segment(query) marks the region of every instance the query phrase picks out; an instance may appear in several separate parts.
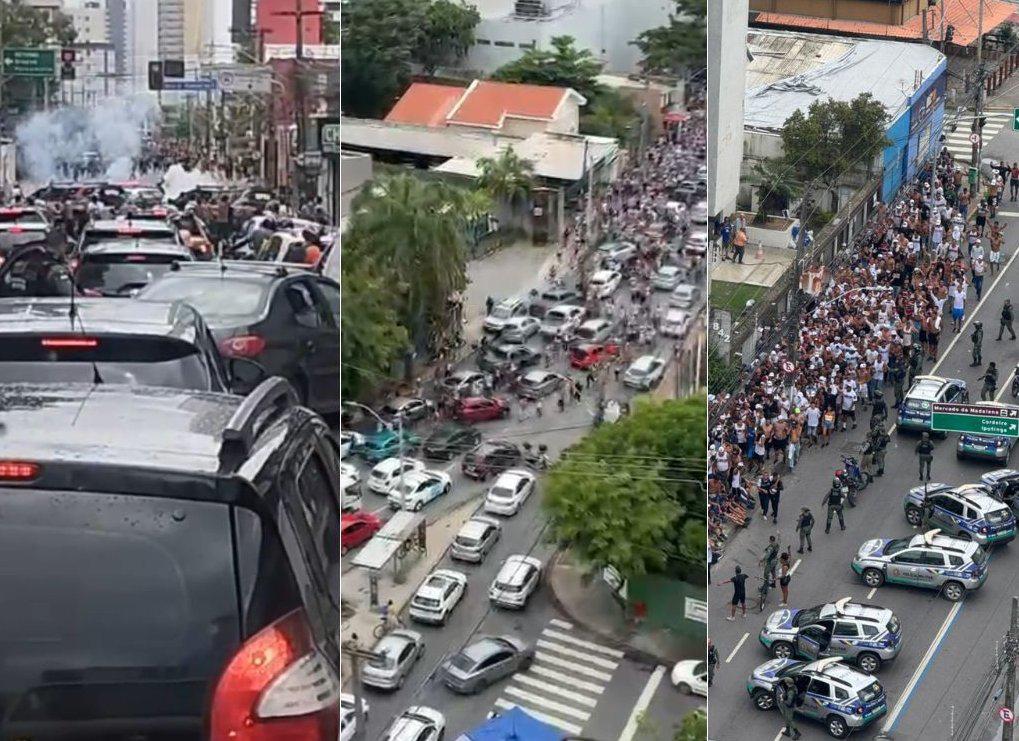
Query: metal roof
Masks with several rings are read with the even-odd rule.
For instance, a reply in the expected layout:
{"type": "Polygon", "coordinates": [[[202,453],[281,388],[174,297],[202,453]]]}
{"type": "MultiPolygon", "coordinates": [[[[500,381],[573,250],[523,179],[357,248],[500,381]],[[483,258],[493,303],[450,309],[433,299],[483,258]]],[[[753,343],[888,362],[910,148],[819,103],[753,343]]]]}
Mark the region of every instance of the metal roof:
{"type": "Polygon", "coordinates": [[[382,569],[396,553],[405,539],[417,528],[424,515],[420,513],[397,511],[359,552],[352,561],[352,565],[370,569],[382,569]]]}

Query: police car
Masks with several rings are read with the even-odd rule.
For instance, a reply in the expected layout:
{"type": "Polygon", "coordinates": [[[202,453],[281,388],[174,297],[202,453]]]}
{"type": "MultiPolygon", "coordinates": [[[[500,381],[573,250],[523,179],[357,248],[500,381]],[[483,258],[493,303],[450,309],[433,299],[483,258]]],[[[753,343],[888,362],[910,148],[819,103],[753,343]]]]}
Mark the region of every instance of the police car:
{"type": "Polygon", "coordinates": [[[854,731],[868,726],[887,712],[887,701],[883,687],[875,678],[844,665],[840,657],[828,657],[808,663],[787,658],[773,659],[756,668],[748,679],[746,688],[758,710],[767,711],[775,708],[775,687],[782,678],[789,677],[793,679],[803,701],[795,710],[797,714],[823,722],[829,734],[836,738],[844,738],[854,731]]]}
{"type": "Polygon", "coordinates": [[[813,658],[839,656],[854,663],[867,673],[875,673],[883,663],[896,657],[902,645],[900,622],[891,610],[874,605],[855,603],[847,598],[805,609],[783,609],[772,613],[759,635],[760,642],[777,658],[813,658]]]}
{"type": "Polygon", "coordinates": [[[969,399],[965,380],[930,375],[916,376],[899,409],[897,419],[897,430],[931,431],[932,415],[932,404],[937,403],[964,403],[969,399]]]}
{"type": "Polygon", "coordinates": [[[989,494],[995,498],[1009,505],[1015,513],[1019,507],[1019,471],[1008,468],[994,470],[981,475],[981,482],[987,489],[989,494]]]}
{"type": "Polygon", "coordinates": [[[987,488],[979,483],[953,487],[943,484],[928,484],[926,488],[929,510],[928,520],[924,523],[923,510],[925,495],[925,486],[918,486],[909,490],[904,499],[904,510],[907,521],[916,528],[925,525],[939,528],[942,533],[965,540],[971,540],[983,545],[1009,542],[1016,537],[1016,519],[1010,507],[989,494],[987,488]]]}
{"type": "MultiPolygon", "coordinates": [[[[1017,438],[1006,436],[1000,436],[983,434],[961,433],[958,439],[956,452],[958,458],[969,458],[988,459],[1003,463],[1007,462],[1017,438]]],[[[1018,410],[1019,407],[995,402],[983,401],[975,405],[1018,410]]]]}
{"type": "Polygon", "coordinates": [[[960,601],[968,590],[976,590],[986,581],[988,556],[978,543],[942,535],[937,528],[924,533],[897,539],[872,539],[862,544],[851,565],[869,587],[878,587],[887,582],[940,590],[949,601],[960,601]]]}

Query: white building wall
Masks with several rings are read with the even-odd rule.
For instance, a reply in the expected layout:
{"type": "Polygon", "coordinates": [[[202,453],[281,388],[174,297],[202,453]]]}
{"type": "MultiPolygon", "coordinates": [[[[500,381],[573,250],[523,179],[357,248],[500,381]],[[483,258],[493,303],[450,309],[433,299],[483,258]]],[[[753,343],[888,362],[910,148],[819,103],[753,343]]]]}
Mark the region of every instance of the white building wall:
{"type": "Polygon", "coordinates": [[[740,170],[744,145],[744,99],[746,80],[748,11],[748,0],[715,0],[708,5],[708,131],[713,133],[708,138],[708,201],[710,214],[729,213],[734,209],[739,191],[740,170]]]}
{"type": "Polygon", "coordinates": [[[126,51],[127,57],[125,66],[127,74],[123,90],[128,93],[140,93],[148,90],[147,66],[149,61],[159,59],[159,0],[131,0],[126,5],[126,51]]]}

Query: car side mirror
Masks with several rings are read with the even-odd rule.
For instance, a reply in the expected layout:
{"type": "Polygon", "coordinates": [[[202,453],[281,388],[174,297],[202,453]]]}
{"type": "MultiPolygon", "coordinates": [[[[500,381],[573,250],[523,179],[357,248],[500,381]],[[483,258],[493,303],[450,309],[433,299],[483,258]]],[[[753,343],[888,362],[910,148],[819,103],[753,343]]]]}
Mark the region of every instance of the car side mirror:
{"type": "Polygon", "coordinates": [[[230,358],[227,364],[231,392],[235,394],[244,395],[248,394],[264,380],[268,377],[268,373],[262,365],[250,359],[236,357],[238,358],[230,358]]]}

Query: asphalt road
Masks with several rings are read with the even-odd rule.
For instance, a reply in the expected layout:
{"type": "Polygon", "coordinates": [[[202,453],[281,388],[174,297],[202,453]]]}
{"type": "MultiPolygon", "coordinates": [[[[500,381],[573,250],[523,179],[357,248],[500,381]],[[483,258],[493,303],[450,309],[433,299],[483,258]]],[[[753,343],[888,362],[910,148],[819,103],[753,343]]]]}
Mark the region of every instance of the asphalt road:
{"type": "MultiPolygon", "coordinates": [[[[874,537],[899,537],[915,532],[904,519],[902,497],[917,482],[916,435],[893,432],[884,475],[862,493],[856,509],[845,508],[847,531],[824,534],[821,498],[834,470],[841,467],[839,453],[858,454],[870,415],[865,411],[859,430],[836,434],[831,448],[806,452],[794,475],[788,475],[778,527],[756,520],[728,550],[725,558],[711,570],[714,584],[728,578],[737,562],[754,575],[761,573],[757,562],[769,535],[777,530],[785,543],[796,545],[794,527],[799,506],[810,506],[818,522],[814,529],[814,551],[800,557],[793,551],[795,570],[790,587],[790,608],[801,608],[848,597],[892,609],[901,618],[904,644],[899,656],[877,672],[889,698],[889,715],[855,735],[871,739],[883,730],[896,739],[948,739],[970,711],[976,683],[993,662],[995,643],[1007,629],[1012,595],[1019,594],[1019,557],[1014,552],[1018,545],[998,547],[992,554],[990,574],[983,588],[954,605],[932,591],[896,586],[868,589],[849,567],[858,545],[874,537]]],[[[744,684],[754,668],[770,658],[757,636],[769,613],[777,609],[780,593],[773,589],[764,612],[727,622],[732,585],[710,588],[711,632],[722,661],[711,692],[710,739],[777,739],[783,725],[777,713],[762,713],[753,708],[744,684]]],[[[975,318],[985,326],[984,362],[995,361],[1000,369],[999,399],[1009,401],[1010,374],[1019,362],[1019,342],[996,341],[999,312],[1005,297],[1014,297],[1018,277],[1019,205],[1004,201],[999,219],[1007,225],[1004,271],[985,278],[984,299],[978,304],[971,288],[963,333],[952,335],[949,321],[940,343],[944,353],[936,364],[925,363],[924,372],[967,380],[973,400],[980,398],[979,368],[971,368],[969,332],[975,318]]],[[[955,457],[956,434],[944,440],[937,440],[931,480],[957,484],[978,481],[981,474],[1001,465],[959,459],[955,457]]],[[[798,724],[806,739],[826,737],[822,725],[802,719],[798,724]]],[[[753,582],[747,592],[755,595],[753,582]]]]}
{"type": "MultiPolygon", "coordinates": [[[[390,720],[411,705],[423,704],[440,710],[447,718],[447,739],[481,723],[491,709],[517,704],[538,717],[542,716],[569,732],[604,741],[619,739],[655,667],[632,661],[565,620],[551,603],[548,586],[543,583],[523,611],[513,612],[491,607],[486,593],[503,560],[509,555],[529,553],[546,563],[555,550],[543,538],[545,520],[541,507],[541,482],[519,514],[503,520],[503,534],[495,550],[478,566],[453,561],[446,554],[436,567],[461,570],[468,574],[469,590],[444,627],[410,625],[425,636],[426,652],[400,691],[383,693],[368,689],[364,695],[371,705],[367,738],[378,738],[390,720]],[[538,658],[530,671],[500,682],[476,696],[461,697],[446,689],[436,675],[438,665],[477,635],[510,633],[538,645],[538,658]]],[[[477,425],[485,438],[548,444],[551,458],[584,436],[592,425],[596,399],[593,387],[579,404],[568,404],[563,414],[557,411],[554,395],[544,401],[544,416],[519,421],[515,402],[511,418],[477,425]]],[[[427,505],[424,511],[430,525],[444,514],[470,500],[480,503],[489,486],[462,476],[459,458],[441,465],[454,479],[451,493],[427,505]]],[[[702,698],[682,698],[668,680],[667,672],[648,700],[647,713],[656,727],[671,728],[685,712],[704,703],[702,698]]],[[[384,498],[364,489],[363,508],[386,518],[390,514],[384,498]]],[[[635,394],[609,379],[606,398],[630,400],[635,394]]],[[[655,350],[670,355],[674,340],[658,340],[655,350]]],[[[652,306],[666,303],[669,293],[662,291],[653,293],[652,306]]],[[[364,482],[370,467],[355,458],[346,460],[359,466],[364,482]]],[[[434,423],[421,423],[414,431],[424,436],[434,423]]],[[[473,359],[462,362],[459,368],[474,368],[473,359]]],[[[543,346],[538,337],[531,339],[533,347],[543,346]]],[[[551,369],[565,372],[565,363],[551,369]]],[[[628,295],[625,281],[619,290],[628,295]]]]}

